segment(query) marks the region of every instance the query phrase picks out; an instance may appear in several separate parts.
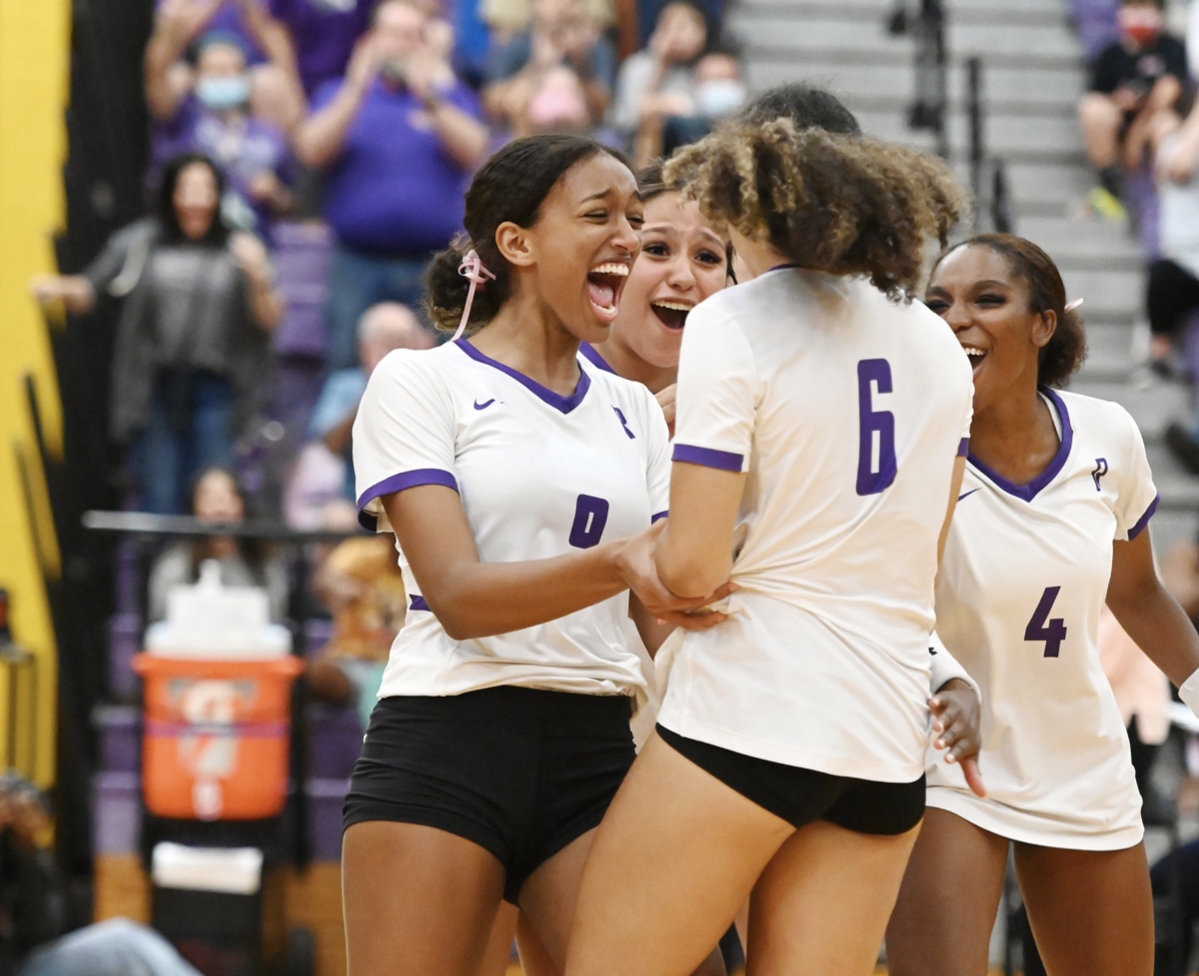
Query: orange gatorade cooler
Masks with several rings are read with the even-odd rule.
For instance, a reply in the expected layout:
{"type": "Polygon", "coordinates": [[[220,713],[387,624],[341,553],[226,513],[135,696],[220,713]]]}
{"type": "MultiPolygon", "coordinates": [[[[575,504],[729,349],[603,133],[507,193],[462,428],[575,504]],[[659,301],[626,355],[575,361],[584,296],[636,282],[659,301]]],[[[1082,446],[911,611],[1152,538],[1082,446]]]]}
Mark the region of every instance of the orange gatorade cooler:
{"type": "Polygon", "coordinates": [[[147,810],[158,816],[192,819],[253,819],[278,815],[286,800],[289,766],[290,688],[303,666],[290,652],[290,635],[286,628],[270,623],[266,591],[250,587],[223,588],[218,563],[206,562],[198,585],[177,587],[167,595],[167,619],[147,629],[145,652],[135,656],[134,667],[144,681],[145,733],[143,748],[143,790],[147,810]]]}

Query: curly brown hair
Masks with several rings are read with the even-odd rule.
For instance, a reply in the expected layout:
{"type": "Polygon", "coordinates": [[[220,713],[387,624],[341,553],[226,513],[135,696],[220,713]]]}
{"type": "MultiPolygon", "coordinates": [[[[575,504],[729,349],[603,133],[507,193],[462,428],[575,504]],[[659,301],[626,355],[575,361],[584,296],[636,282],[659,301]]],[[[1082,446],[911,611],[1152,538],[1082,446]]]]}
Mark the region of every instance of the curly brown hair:
{"type": "Polygon", "coordinates": [[[801,267],[837,275],[864,275],[893,300],[910,299],[922,280],[925,241],[935,236],[944,248],[949,230],[967,211],[966,197],[947,166],[940,160],[908,148],[854,135],[834,134],[818,128],[798,130],[789,117],[763,121],[751,118],[733,121],[697,143],[681,148],[663,168],[667,183],[685,182],[684,195],[696,200],[709,220],[730,225],[747,238],[766,242],[801,267]]]}
{"type": "Polygon", "coordinates": [[[974,246],[986,247],[1006,260],[1012,275],[1025,281],[1029,289],[1029,311],[1040,314],[1053,310],[1057,319],[1056,331],[1038,355],[1038,385],[1043,386],[1060,386],[1081,366],[1087,354],[1085,330],[1082,318],[1075,309],[1066,310],[1067,296],[1063,279],[1053,259],[1035,243],[1013,234],[989,233],[974,236],[945,251],[938,259],[932,270],[933,275],[945,257],[963,248],[974,246]]]}

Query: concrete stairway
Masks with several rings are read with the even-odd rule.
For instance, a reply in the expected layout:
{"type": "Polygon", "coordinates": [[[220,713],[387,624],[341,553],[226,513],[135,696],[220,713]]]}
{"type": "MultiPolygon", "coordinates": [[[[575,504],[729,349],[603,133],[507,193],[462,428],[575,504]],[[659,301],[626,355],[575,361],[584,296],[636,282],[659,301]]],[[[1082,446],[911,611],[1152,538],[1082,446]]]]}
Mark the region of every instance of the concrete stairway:
{"type": "MultiPolygon", "coordinates": [[[[1168,421],[1189,415],[1189,394],[1184,388],[1152,378],[1143,365],[1148,336],[1143,321],[1143,262],[1139,246],[1126,227],[1084,215],[1081,201],[1094,183],[1083,153],[1076,106],[1085,84],[1081,47],[1067,21],[1067,0],[948,0],[951,116],[949,129],[954,162],[964,177],[968,127],[965,113],[966,59],[977,54],[983,61],[987,151],[1006,162],[1017,231],[1042,245],[1059,263],[1071,298],[1084,296],[1090,355],[1071,389],[1121,402],[1135,417],[1145,438],[1163,503],[1152,524],[1158,553],[1178,538],[1194,537],[1199,524],[1199,483],[1173,462],[1160,438],[1168,421]]],[[[885,29],[893,0],[741,0],[731,26],[745,44],[747,78],[755,90],[798,78],[825,85],[845,99],[870,134],[932,149],[930,135],[907,130],[904,116],[915,94],[914,43],[910,37],[890,37],[885,29]]]]}

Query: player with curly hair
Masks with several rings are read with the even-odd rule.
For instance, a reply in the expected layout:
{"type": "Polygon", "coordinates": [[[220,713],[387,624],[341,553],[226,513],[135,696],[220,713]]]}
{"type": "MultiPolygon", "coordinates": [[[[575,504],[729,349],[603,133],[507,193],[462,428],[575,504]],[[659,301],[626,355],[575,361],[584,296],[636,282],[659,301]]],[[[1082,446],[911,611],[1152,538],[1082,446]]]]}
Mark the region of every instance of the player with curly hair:
{"type": "MultiPolygon", "coordinates": [[[[681,976],[692,969],[749,898],[749,971],[859,975],[871,972],[924,809],[934,578],[965,462],[973,393],[968,360],[938,318],[910,297],[922,280],[922,256],[929,238],[943,240],[964,208],[961,192],[944,164],[906,148],[816,129],[798,130],[789,118],[749,119],[729,125],[676,155],[665,168],[712,222],[725,226],[751,281],[712,296],[690,312],[682,343],[669,518],[662,535],[648,541],[662,584],[676,595],[706,593],[730,575],[739,588],[727,602],[727,618],[701,635],[676,633],[663,646],[670,675],[656,732],[638,757],[600,827],[583,877],[566,976],[681,976]]],[[[976,777],[967,741],[950,751],[976,777]]]]}

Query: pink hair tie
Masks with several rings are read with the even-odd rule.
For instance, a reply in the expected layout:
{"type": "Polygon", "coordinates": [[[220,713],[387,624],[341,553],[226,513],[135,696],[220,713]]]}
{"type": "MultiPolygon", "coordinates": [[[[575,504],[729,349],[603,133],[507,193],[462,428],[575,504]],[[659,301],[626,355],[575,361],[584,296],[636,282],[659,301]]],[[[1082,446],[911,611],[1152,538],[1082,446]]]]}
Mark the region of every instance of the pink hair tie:
{"type": "Polygon", "coordinates": [[[1065,305],[1064,310],[1065,313],[1071,312],[1081,306],[1084,302],[1084,298],[1078,298],[1065,305]]]}
{"type": "Polygon", "coordinates": [[[495,280],[495,275],[485,268],[476,251],[472,248],[465,255],[458,269],[458,273],[467,279],[470,283],[460,323],[451,341],[455,341],[462,336],[468,322],[475,294],[477,289],[482,290],[485,286],[487,279],[495,280]]]}

